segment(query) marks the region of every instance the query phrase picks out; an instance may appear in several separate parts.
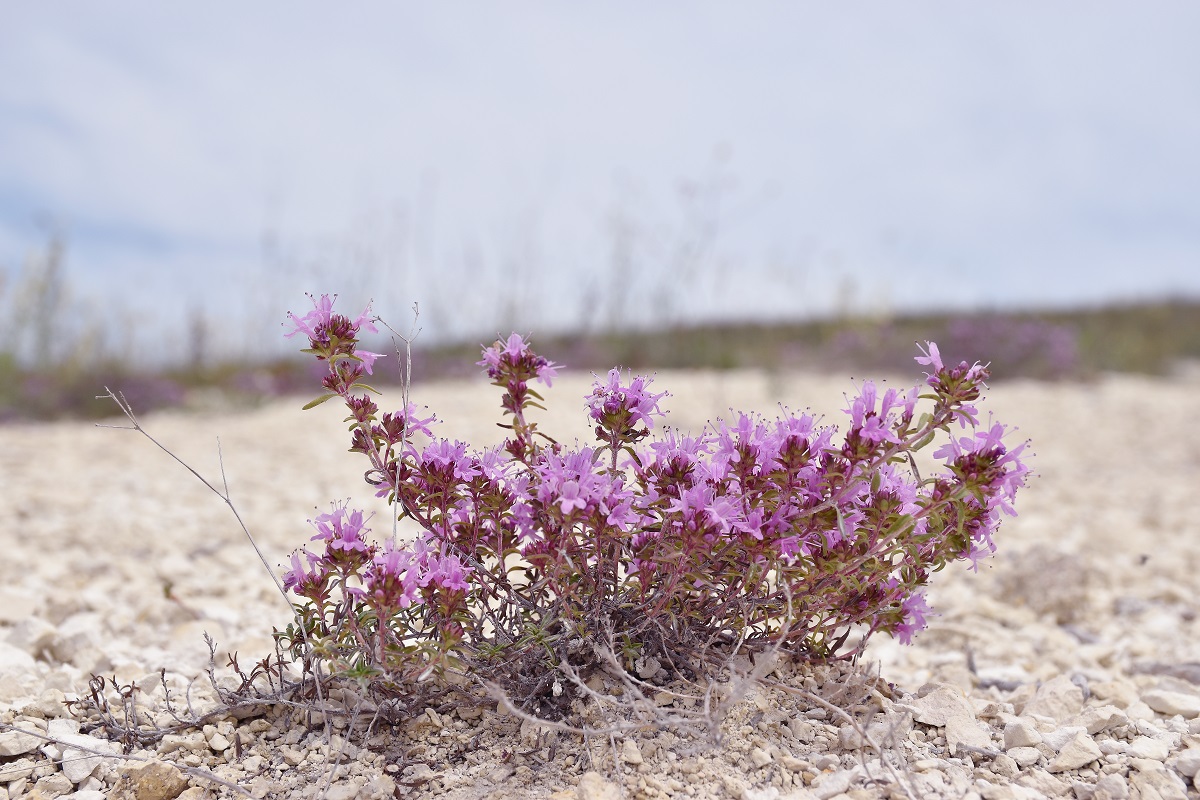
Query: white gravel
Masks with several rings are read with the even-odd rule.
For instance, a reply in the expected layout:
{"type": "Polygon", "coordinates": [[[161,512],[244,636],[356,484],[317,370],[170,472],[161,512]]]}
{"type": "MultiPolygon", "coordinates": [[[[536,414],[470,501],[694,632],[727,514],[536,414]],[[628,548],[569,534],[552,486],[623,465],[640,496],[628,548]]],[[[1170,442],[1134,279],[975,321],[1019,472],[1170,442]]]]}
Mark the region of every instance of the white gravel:
{"type": "MultiPolygon", "coordinates": [[[[334,776],[328,796],[576,797],[671,796],[761,798],[961,797],[1195,798],[1200,762],[1200,651],[1196,601],[1200,584],[1200,382],[1110,375],[1092,384],[1006,383],[992,388],[985,409],[1033,440],[1035,478],[1017,501],[1021,517],[1004,522],[997,555],[975,575],[957,565],[936,576],[930,598],[939,615],[911,648],[876,638],[867,657],[896,689],[861,720],[867,731],[889,736],[882,762],[899,765],[899,784],[851,726],[777,691],[762,691],[727,721],[724,750],[697,754],[665,733],[589,746],[564,740],[557,750],[500,715],[425,718],[409,731],[407,757],[354,750],[353,764],[334,776]]],[[[208,665],[203,631],[248,663],[270,652],[270,628],[286,624],[289,612],[224,503],[138,434],[71,422],[0,429],[0,722],[30,732],[0,731],[0,800],[28,796],[151,796],[139,780],[191,798],[230,791],[187,773],[156,775],[109,756],[111,744],[79,733],[60,703],[83,690],[92,671],[147,687],[146,705],[160,702],[159,669],[180,692],[208,665]]],[[[333,499],[353,497],[367,505],[362,459],[346,452],[344,414],[332,405],[301,413],[302,398],[289,398],[256,410],[159,413],[142,420],[149,432],[218,486],[218,436],[233,500],[273,565],[308,538],[306,519],[333,499]]],[[[164,769],[203,768],[257,796],[318,796],[329,752],[342,744],[272,719],[223,720],[143,755],[164,769]]],[[[837,424],[849,378],[735,373],[659,373],[655,387],[670,390],[671,425],[692,430],[731,407],[773,413],[779,402],[824,413],[837,424]]],[[[482,445],[500,441],[498,395],[483,381],[414,386],[414,397],[444,419],[440,434],[482,445]]],[[[571,375],[555,383],[539,426],[561,440],[589,436],[581,405],[591,378],[571,375]]]]}

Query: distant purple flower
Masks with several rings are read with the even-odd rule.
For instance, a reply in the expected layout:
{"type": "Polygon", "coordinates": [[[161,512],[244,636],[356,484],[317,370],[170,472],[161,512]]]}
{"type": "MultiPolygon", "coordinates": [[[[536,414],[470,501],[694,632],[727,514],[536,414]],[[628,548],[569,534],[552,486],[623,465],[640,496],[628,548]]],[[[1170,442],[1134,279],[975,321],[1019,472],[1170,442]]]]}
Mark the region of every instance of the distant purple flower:
{"type": "Polygon", "coordinates": [[[653,428],[653,416],[665,416],[658,406],[659,401],[670,393],[653,393],[647,390],[652,379],[636,375],[628,385],[623,385],[621,371],[615,368],[607,374],[607,383],[602,383],[598,380],[594,382],[592,393],[586,397],[590,415],[593,420],[603,423],[607,417],[623,414],[628,414],[627,426],[632,427],[641,422],[648,428],[653,428]]]}
{"type": "Polygon", "coordinates": [[[302,317],[297,317],[293,312],[288,312],[287,317],[292,320],[295,327],[284,334],[286,338],[291,338],[298,333],[302,333],[312,340],[319,340],[319,330],[328,326],[332,316],[332,307],[337,295],[322,294],[318,299],[309,293],[309,297],[315,307],[302,317]]]}
{"type": "Polygon", "coordinates": [[[371,304],[369,303],[362,313],[353,321],[333,313],[332,309],[338,295],[324,294],[317,298],[310,294],[309,297],[315,307],[301,318],[290,312],[287,315],[294,325],[292,330],[285,333],[285,337],[290,338],[299,333],[304,333],[313,343],[328,343],[331,331],[342,338],[356,337],[359,330],[364,327],[373,332],[379,331],[370,318],[371,304]]]}
{"type": "Polygon", "coordinates": [[[534,353],[520,334],[512,333],[506,341],[497,340],[493,345],[483,348],[483,359],[476,364],[485,368],[486,373],[492,380],[510,379],[518,381],[538,380],[549,387],[560,366],[534,353]]]}

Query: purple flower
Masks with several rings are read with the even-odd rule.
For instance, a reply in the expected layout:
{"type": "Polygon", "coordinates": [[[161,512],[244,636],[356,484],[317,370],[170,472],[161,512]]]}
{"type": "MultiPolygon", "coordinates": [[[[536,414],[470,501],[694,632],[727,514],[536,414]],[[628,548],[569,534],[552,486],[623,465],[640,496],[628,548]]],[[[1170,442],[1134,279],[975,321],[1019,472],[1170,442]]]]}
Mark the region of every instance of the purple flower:
{"type": "Polygon", "coordinates": [[[928,627],[927,616],[931,615],[931,610],[927,603],[923,593],[914,593],[907,596],[902,602],[903,620],[896,629],[895,633],[901,644],[910,645],[914,635],[928,627]]]}
{"type": "Polygon", "coordinates": [[[324,294],[317,298],[310,294],[308,296],[313,303],[314,309],[302,317],[297,317],[293,312],[288,312],[287,317],[292,320],[295,327],[290,331],[285,333],[285,338],[291,338],[298,333],[304,333],[310,340],[319,340],[319,330],[327,328],[332,318],[332,307],[337,295],[324,294]]]}
{"type": "Polygon", "coordinates": [[[302,596],[309,597],[323,589],[329,573],[319,558],[306,550],[299,550],[292,553],[290,558],[291,568],[283,575],[283,583],[285,590],[291,590],[302,596]],[[306,558],[307,566],[301,564],[301,553],[306,558]]]}
{"type": "Polygon", "coordinates": [[[425,465],[449,471],[456,480],[466,481],[480,474],[481,471],[476,460],[473,455],[467,453],[467,445],[460,441],[451,442],[442,438],[430,444],[422,451],[421,458],[425,465]]]}
{"type": "Polygon", "coordinates": [[[383,550],[375,555],[366,576],[367,593],[383,608],[407,608],[420,601],[420,589],[427,581],[422,579],[419,561],[413,550],[398,548],[390,541],[383,550]]]}
{"type": "Polygon", "coordinates": [[[375,361],[379,358],[386,357],[386,354],[376,353],[368,351],[356,349],[354,355],[362,360],[363,366],[367,374],[373,374],[373,366],[375,361]]]}
{"type": "Polygon", "coordinates": [[[666,416],[658,407],[659,402],[668,392],[654,393],[647,390],[652,379],[637,375],[627,386],[623,385],[620,369],[613,368],[607,375],[607,383],[603,384],[598,380],[594,382],[592,393],[586,397],[591,419],[603,424],[613,418],[623,417],[624,427],[631,428],[643,421],[648,429],[653,427],[653,416],[666,416]]]}
{"type": "Polygon", "coordinates": [[[512,333],[506,341],[497,340],[494,344],[482,350],[483,359],[476,364],[484,367],[488,377],[494,380],[514,380],[520,383],[534,378],[549,387],[560,366],[534,353],[519,334],[512,333]]]}
{"type": "Polygon", "coordinates": [[[570,514],[571,510],[577,508],[583,511],[587,506],[587,499],[581,496],[579,484],[576,480],[568,480],[563,482],[559,490],[559,496],[557,500],[564,515],[570,514]]]}
{"type": "MultiPolygon", "coordinates": [[[[318,299],[309,293],[309,297],[315,308],[302,317],[298,317],[290,311],[287,315],[295,327],[284,334],[288,339],[299,333],[303,333],[314,343],[328,343],[331,332],[342,338],[356,338],[361,326],[373,332],[379,331],[370,318],[371,308],[370,302],[361,314],[353,321],[335,314],[331,311],[338,295],[323,294],[318,299]]],[[[370,354],[372,362],[379,354],[370,354]]]]}
{"type": "Polygon", "coordinates": [[[931,366],[935,373],[944,370],[937,344],[926,340],[925,344],[928,349],[922,348],[918,342],[918,348],[925,355],[913,358],[918,364],[931,366]]]}
{"type": "Polygon", "coordinates": [[[471,572],[470,568],[465,568],[461,563],[457,555],[448,555],[438,559],[436,565],[430,572],[430,580],[445,589],[465,591],[469,591],[470,585],[466,579],[471,572]]]}
{"type": "Polygon", "coordinates": [[[348,510],[344,500],[341,504],[333,503],[331,512],[320,515],[310,522],[317,532],[310,540],[323,540],[331,551],[369,552],[371,548],[369,544],[363,540],[362,534],[370,530],[365,525],[364,515],[361,510],[348,510]]]}

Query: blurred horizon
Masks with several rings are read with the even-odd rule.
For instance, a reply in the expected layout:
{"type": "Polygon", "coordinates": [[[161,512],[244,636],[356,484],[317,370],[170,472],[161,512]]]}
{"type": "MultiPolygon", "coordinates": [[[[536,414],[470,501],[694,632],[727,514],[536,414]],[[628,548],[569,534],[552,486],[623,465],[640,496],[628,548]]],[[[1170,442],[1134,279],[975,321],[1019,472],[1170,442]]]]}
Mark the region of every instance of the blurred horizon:
{"type": "Polygon", "coordinates": [[[338,293],[346,310],[375,299],[375,310],[404,332],[417,301],[424,344],[481,341],[509,330],[548,334],[951,311],[1084,308],[1138,301],[1200,298],[1200,53],[1200,6],[1172,2],[1145,7],[1076,1],[973,9],[872,3],[859,15],[821,6],[615,3],[603,8],[523,4],[470,10],[365,3],[348,11],[307,3],[166,8],[147,2],[13,7],[0,35],[0,330],[12,343],[26,285],[58,247],[60,326],[143,365],[186,361],[198,344],[222,359],[290,352],[279,333],[285,312],[308,307],[302,292],[338,293]]]}

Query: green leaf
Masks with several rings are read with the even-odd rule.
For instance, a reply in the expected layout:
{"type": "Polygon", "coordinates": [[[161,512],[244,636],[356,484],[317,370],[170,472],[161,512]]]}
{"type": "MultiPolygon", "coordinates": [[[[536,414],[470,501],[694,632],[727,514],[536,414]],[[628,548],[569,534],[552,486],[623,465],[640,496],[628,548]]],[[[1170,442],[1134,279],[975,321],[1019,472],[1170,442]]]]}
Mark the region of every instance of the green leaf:
{"type": "Polygon", "coordinates": [[[327,393],[309,402],[302,407],[302,410],[307,410],[313,408],[322,404],[328,400],[339,395],[332,393],[327,393]]]}

